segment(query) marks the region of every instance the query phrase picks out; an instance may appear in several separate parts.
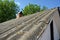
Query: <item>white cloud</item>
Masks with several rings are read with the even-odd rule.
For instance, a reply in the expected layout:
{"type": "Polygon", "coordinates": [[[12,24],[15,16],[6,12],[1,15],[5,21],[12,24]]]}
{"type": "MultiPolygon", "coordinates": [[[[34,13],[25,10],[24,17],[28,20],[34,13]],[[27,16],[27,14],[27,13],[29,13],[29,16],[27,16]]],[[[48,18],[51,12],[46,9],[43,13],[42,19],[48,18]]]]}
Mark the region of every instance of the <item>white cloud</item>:
{"type": "Polygon", "coordinates": [[[19,6],[20,6],[20,3],[18,2],[14,2],[19,6]]]}

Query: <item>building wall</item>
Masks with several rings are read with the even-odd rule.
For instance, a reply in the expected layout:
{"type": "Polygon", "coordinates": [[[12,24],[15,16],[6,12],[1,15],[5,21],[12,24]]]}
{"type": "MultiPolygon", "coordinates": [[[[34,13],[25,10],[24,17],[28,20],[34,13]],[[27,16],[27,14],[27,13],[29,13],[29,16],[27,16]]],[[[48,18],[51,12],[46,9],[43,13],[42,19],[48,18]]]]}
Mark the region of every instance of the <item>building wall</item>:
{"type": "Polygon", "coordinates": [[[38,40],[51,40],[50,37],[50,25],[48,25],[48,26],[44,32],[40,37],[38,40]]]}
{"type": "Polygon", "coordinates": [[[53,20],[54,32],[54,40],[59,40],[59,33],[55,22],[53,20]]]}
{"type": "Polygon", "coordinates": [[[54,21],[59,33],[59,37],[60,35],[60,19],[58,11],[55,11],[53,17],[53,21],[54,21]]]}
{"type": "MultiPolygon", "coordinates": [[[[46,29],[43,34],[42,34],[38,40],[51,40],[51,39],[50,35],[51,37],[50,32],[50,25],[49,23],[46,29]]],[[[54,40],[58,40],[59,38],[59,33],[57,29],[57,25],[56,27],[55,22],[53,22],[54,30],[54,40]]]]}
{"type": "MultiPolygon", "coordinates": [[[[52,18],[51,17],[52,20],[49,21],[52,21],[53,20],[53,24],[54,34],[54,40],[59,40],[60,36],[59,38],[60,34],[59,36],[60,30],[60,20],[59,16],[58,11],[55,11],[52,18]]],[[[46,29],[43,34],[42,34],[38,40],[51,40],[51,39],[50,35],[51,37],[50,32],[50,23],[49,23],[46,29]]]]}

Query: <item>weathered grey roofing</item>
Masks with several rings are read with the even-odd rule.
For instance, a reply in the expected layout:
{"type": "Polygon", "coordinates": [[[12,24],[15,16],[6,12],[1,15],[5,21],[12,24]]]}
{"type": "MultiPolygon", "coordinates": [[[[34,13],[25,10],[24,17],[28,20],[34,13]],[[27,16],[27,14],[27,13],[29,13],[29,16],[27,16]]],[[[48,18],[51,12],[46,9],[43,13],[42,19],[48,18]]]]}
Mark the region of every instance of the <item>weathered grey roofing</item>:
{"type": "Polygon", "coordinates": [[[39,12],[31,15],[22,17],[18,19],[13,19],[9,21],[2,23],[0,23],[0,40],[36,40],[36,38],[40,38],[39,37],[43,32],[46,28],[47,25],[49,21],[51,16],[52,16],[52,13],[57,9],[52,9],[54,10],[47,10],[42,13],[39,12]]]}

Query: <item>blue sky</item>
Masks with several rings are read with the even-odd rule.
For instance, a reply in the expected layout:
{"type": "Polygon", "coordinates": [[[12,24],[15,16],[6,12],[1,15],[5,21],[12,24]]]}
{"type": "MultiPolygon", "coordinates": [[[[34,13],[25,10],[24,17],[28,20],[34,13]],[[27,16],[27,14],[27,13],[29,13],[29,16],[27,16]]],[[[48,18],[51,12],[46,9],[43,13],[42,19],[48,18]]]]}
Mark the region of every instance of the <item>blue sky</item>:
{"type": "Polygon", "coordinates": [[[60,0],[15,0],[15,3],[18,4],[19,8],[20,6],[20,10],[24,8],[24,7],[30,3],[35,4],[37,4],[41,6],[41,7],[45,6],[49,8],[52,8],[60,6],[60,0]]]}

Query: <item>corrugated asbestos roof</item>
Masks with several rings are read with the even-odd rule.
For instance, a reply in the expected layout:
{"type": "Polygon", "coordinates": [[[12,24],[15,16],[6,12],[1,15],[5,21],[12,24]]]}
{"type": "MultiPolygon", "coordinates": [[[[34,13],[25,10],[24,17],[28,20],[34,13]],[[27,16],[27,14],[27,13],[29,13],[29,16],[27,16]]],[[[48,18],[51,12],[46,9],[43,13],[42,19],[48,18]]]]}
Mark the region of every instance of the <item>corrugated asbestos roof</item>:
{"type": "Polygon", "coordinates": [[[34,40],[38,39],[43,32],[46,28],[51,16],[52,16],[52,13],[57,9],[52,9],[54,10],[47,10],[42,13],[38,12],[34,14],[27,16],[22,17],[18,19],[13,19],[9,21],[3,22],[5,23],[0,23],[0,40],[34,40]]]}

